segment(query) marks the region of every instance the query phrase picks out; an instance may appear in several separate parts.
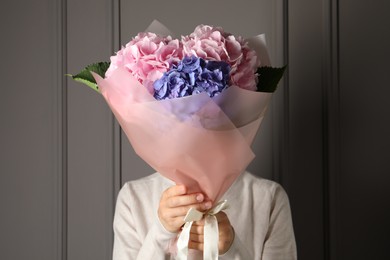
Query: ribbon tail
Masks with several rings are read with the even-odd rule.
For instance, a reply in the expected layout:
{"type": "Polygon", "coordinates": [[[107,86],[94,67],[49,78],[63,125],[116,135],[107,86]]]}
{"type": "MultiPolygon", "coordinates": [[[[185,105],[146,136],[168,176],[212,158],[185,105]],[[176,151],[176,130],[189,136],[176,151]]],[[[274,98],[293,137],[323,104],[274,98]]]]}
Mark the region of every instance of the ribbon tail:
{"type": "Polygon", "coordinates": [[[188,246],[190,235],[190,233],[191,227],[193,223],[192,221],[190,222],[186,222],[177,241],[177,255],[175,259],[180,260],[187,260],[188,250],[188,246]]]}
{"type": "MultiPolygon", "coordinates": [[[[226,199],[225,201],[221,201],[205,215],[204,236],[203,260],[218,260],[219,250],[218,251],[219,236],[218,223],[217,219],[214,215],[228,207],[226,199]]],[[[192,207],[187,213],[184,219],[185,223],[186,222],[178,238],[176,246],[177,246],[177,254],[175,259],[180,260],[187,260],[188,252],[188,245],[190,237],[190,231],[194,220],[195,221],[201,220],[204,214],[192,207]]]]}
{"type": "Polygon", "coordinates": [[[206,260],[218,260],[219,251],[218,248],[219,236],[218,223],[217,218],[213,215],[208,215],[205,217],[204,236],[204,244],[203,259],[206,260]]]}

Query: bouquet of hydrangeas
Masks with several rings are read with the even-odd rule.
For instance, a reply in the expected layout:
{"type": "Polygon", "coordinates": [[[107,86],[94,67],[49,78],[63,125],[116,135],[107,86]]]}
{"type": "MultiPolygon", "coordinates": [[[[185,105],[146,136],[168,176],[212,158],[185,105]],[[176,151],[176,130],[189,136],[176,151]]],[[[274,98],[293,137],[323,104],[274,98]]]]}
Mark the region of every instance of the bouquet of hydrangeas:
{"type": "MultiPolygon", "coordinates": [[[[285,69],[269,67],[270,63],[263,35],[246,40],[227,33],[221,28],[204,25],[197,26],[193,33],[178,40],[157,32],[169,31],[158,22],[154,22],[145,33],[140,33],[113,56],[110,63],[104,62],[90,65],[72,78],[78,81],[84,83],[102,94],[116,117],[137,154],[162,175],[188,188],[189,193],[202,191],[212,202],[217,202],[236,179],[243,172],[254,156],[250,147],[262,120],[271,96],[285,69]]],[[[223,203],[217,205],[206,214],[205,243],[210,245],[204,252],[205,259],[216,259],[218,254],[218,231],[215,227],[216,219],[213,215],[225,207],[223,203]]],[[[186,223],[178,240],[178,259],[187,259],[188,239],[192,221],[200,219],[204,213],[190,211],[185,219],[186,223]]]]}
{"type": "Polygon", "coordinates": [[[271,95],[284,72],[284,68],[269,68],[269,59],[263,35],[247,40],[224,32],[222,28],[203,25],[199,25],[193,33],[178,40],[157,32],[168,30],[155,20],[146,32],[140,33],[113,56],[110,62],[103,62],[90,65],[78,74],[72,77],[77,81],[84,83],[103,95],[127,136],[137,154],[161,174],[177,183],[186,185],[191,193],[201,191],[210,199],[216,202],[244,170],[254,157],[250,146],[259,127],[271,95]]]}

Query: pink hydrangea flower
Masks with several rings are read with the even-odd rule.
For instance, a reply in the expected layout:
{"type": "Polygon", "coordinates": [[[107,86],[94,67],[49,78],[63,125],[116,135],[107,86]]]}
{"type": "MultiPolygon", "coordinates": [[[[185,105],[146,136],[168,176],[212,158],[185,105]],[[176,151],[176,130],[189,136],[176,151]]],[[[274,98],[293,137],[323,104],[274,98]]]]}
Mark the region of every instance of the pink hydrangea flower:
{"type": "Polygon", "coordinates": [[[140,33],[124,47],[113,56],[111,58],[111,63],[105,75],[108,79],[113,72],[113,71],[119,67],[127,69],[136,79],[148,89],[150,93],[154,93],[153,86],[153,82],[162,77],[163,73],[169,70],[172,64],[177,64],[182,59],[183,55],[181,43],[177,40],[172,40],[171,36],[164,37],[148,32],[146,33],[140,33]]]}
{"type": "Polygon", "coordinates": [[[231,66],[231,83],[245,89],[256,91],[257,79],[255,72],[260,63],[254,50],[250,49],[247,43],[240,37],[236,37],[230,34],[224,32],[222,28],[218,27],[213,27],[206,25],[200,25],[196,27],[194,32],[188,36],[183,36],[182,39],[183,49],[184,55],[189,56],[193,55],[208,60],[225,61],[231,66]]]}

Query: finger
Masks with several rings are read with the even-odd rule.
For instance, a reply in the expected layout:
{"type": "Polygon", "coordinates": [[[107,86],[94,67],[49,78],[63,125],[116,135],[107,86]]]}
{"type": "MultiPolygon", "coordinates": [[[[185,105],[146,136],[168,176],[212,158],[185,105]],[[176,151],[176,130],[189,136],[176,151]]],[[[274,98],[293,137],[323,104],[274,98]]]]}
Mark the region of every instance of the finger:
{"type": "Polygon", "coordinates": [[[184,218],[189,210],[192,208],[196,209],[197,210],[203,212],[211,208],[211,206],[212,206],[210,202],[204,202],[202,203],[194,204],[186,206],[182,206],[173,208],[169,208],[173,213],[172,217],[177,217],[181,216],[184,218]]]}
{"type": "Polygon", "coordinates": [[[168,198],[170,197],[183,195],[187,192],[187,188],[183,185],[175,185],[170,187],[163,192],[163,197],[168,198]]]}
{"type": "Polygon", "coordinates": [[[190,233],[201,235],[205,234],[204,233],[204,227],[203,225],[197,226],[199,225],[195,225],[193,224],[191,228],[190,233]]]}
{"type": "Polygon", "coordinates": [[[190,233],[190,240],[194,242],[203,243],[204,241],[204,236],[201,234],[194,233],[190,233]]]}
{"type": "Polygon", "coordinates": [[[177,196],[173,196],[168,198],[167,201],[167,206],[170,207],[174,207],[190,205],[203,202],[204,198],[204,195],[200,193],[197,193],[193,194],[177,196]]]}
{"type": "Polygon", "coordinates": [[[169,208],[164,208],[164,210],[159,210],[159,216],[165,220],[174,219],[172,218],[178,217],[175,209],[169,208]]]}
{"type": "Polygon", "coordinates": [[[178,230],[182,229],[185,223],[184,219],[181,217],[174,217],[169,220],[169,224],[172,226],[177,228],[177,230],[178,230]]]}
{"type": "Polygon", "coordinates": [[[191,249],[200,250],[198,251],[203,251],[203,243],[193,242],[195,241],[189,241],[188,246],[191,249]]]}

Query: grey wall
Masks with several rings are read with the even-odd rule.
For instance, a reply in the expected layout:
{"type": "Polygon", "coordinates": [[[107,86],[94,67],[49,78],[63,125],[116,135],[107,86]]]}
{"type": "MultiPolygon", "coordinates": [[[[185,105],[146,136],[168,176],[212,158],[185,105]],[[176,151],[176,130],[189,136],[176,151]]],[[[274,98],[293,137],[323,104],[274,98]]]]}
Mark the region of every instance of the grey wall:
{"type": "Polygon", "coordinates": [[[191,32],[196,25],[202,23],[220,25],[230,32],[247,37],[266,32],[273,62],[276,66],[288,63],[288,72],[273,98],[272,104],[253,147],[257,156],[249,169],[257,175],[278,181],[286,188],[290,198],[300,259],[388,259],[387,241],[389,212],[390,168],[388,164],[390,140],[389,104],[390,90],[387,78],[390,38],[388,30],[390,2],[384,0],[368,1],[358,0],[288,1],[284,0],[232,1],[200,1],[195,5],[191,2],[172,0],[166,1],[94,0],[38,0],[0,3],[1,54],[0,73],[3,91],[0,97],[0,259],[65,260],[110,259],[112,247],[112,220],[116,195],[123,182],[150,174],[153,170],[135,155],[102,98],[89,89],[65,78],[64,73],[75,73],[87,64],[105,59],[155,18],[161,21],[179,35],[191,32]],[[193,12],[180,12],[189,9],[193,12]]]}
{"type": "Polygon", "coordinates": [[[334,179],[336,195],[334,199],[333,207],[336,217],[334,221],[334,232],[339,235],[335,240],[335,250],[343,259],[384,259],[390,256],[387,243],[390,230],[388,222],[390,215],[389,177],[390,169],[389,163],[390,155],[389,149],[390,145],[390,118],[388,114],[390,107],[388,100],[390,96],[389,70],[390,46],[389,16],[387,10],[390,10],[390,2],[383,0],[378,0],[368,4],[363,1],[353,1],[340,1],[339,10],[340,14],[339,23],[339,122],[338,143],[337,152],[339,156],[336,167],[339,174],[334,179]],[[352,250],[357,248],[361,250],[352,250]]]}
{"type": "Polygon", "coordinates": [[[59,259],[62,238],[60,232],[61,214],[61,160],[61,131],[62,127],[61,112],[61,46],[57,44],[60,37],[58,27],[57,20],[59,8],[55,2],[42,0],[39,6],[31,1],[24,1],[22,11],[20,3],[14,2],[5,4],[4,0],[0,5],[1,57],[0,74],[2,94],[0,96],[0,145],[1,149],[0,170],[0,203],[1,207],[0,222],[0,259],[59,259]]]}
{"type": "Polygon", "coordinates": [[[110,259],[112,248],[112,222],[115,197],[120,184],[116,178],[119,174],[119,161],[115,155],[117,140],[120,132],[109,110],[101,98],[71,81],[67,81],[64,73],[73,73],[92,61],[106,58],[114,51],[115,39],[119,38],[115,30],[114,16],[118,6],[116,2],[105,0],[77,1],[67,0],[24,1],[0,2],[1,49],[1,77],[3,93],[0,97],[1,142],[0,183],[0,259],[14,260],[23,259],[49,260],[58,259],[110,259]]]}

